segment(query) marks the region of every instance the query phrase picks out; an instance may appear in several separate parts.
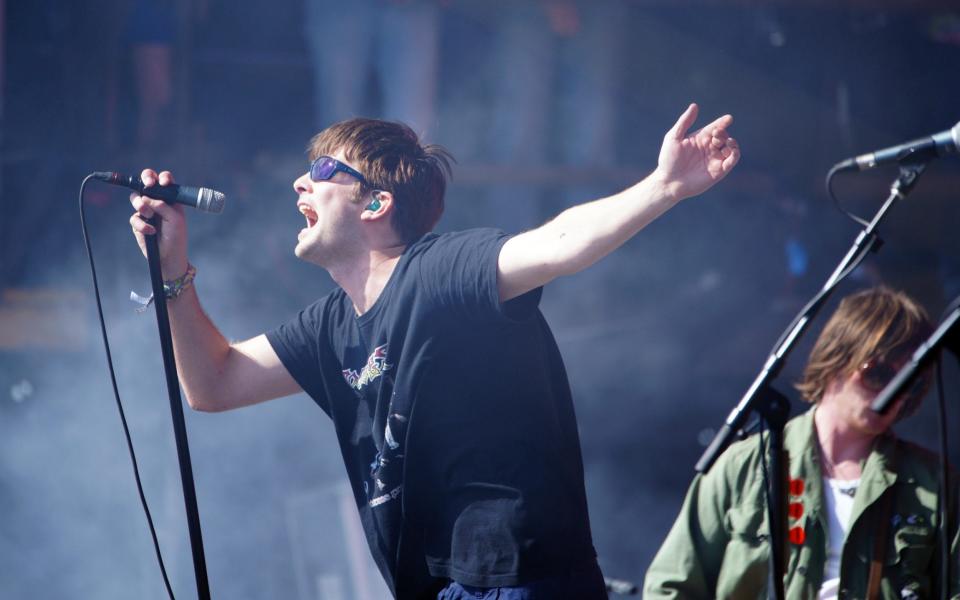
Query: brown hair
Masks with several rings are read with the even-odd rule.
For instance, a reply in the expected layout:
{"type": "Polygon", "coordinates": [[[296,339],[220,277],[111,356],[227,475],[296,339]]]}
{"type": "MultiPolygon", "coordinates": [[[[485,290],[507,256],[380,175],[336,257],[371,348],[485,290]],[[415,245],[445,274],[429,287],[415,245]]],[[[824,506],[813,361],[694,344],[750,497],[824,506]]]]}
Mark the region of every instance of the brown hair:
{"type": "Polygon", "coordinates": [[[395,207],[391,224],[404,243],[409,243],[433,229],[442,214],[447,181],[451,173],[450,163],[454,158],[441,146],[421,143],[416,133],[403,123],[364,118],[355,118],[334,124],[313,137],[308,147],[310,159],[342,151],[344,155],[366,178],[368,186],[361,185],[358,191],[357,200],[376,189],[392,192],[395,207]]]}
{"type": "MultiPolygon", "coordinates": [[[[872,359],[883,358],[895,360],[913,352],[933,330],[925,310],[905,293],[881,286],[862,291],[844,298],[823,329],[812,350],[801,381],[795,386],[806,401],[813,403],[819,402],[829,384],[838,377],[849,377],[862,365],[872,359]]],[[[909,414],[916,409],[916,405],[902,408],[901,416],[909,414]]],[[[914,399],[919,403],[920,397],[914,399]]]]}

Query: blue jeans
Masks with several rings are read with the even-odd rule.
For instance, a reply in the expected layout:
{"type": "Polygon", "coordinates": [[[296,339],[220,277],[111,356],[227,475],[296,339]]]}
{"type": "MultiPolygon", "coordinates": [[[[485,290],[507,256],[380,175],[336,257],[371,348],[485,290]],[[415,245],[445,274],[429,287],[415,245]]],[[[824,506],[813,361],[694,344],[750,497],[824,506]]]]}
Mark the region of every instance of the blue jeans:
{"type": "Polygon", "coordinates": [[[452,581],[438,593],[437,600],[604,600],[608,598],[602,574],[596,566],[576,571],[563,576],[539,580],[519,586],[511,587],[481,588],[465,585],[452,581]]]}

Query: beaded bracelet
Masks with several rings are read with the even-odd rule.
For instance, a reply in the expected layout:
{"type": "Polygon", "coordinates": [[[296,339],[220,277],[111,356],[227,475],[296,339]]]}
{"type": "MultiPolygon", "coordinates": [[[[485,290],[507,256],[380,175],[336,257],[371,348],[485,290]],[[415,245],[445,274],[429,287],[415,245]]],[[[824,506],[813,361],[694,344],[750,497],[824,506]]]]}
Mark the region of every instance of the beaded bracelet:
{"type": "Polygon", "coordinates": [[[167,299],[172,299],[177,297],[187,288],[191,286],[196,275],[197,270],[192,264],[188,263],[187,271],[181,276],[173,280],[163,282],[164,294],[167,299]]]}

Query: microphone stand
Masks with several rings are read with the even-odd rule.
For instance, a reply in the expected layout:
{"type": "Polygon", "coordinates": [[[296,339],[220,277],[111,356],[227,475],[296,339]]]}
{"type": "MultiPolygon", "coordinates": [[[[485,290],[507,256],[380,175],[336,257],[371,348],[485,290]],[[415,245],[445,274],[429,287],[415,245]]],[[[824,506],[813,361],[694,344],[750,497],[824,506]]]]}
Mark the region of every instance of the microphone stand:
{"type": "Polygon", "coordinates": [[[770,521],[772,596],[778,600],[783,600],[784,551],[786,547],[786,483],[789,461],[783,450],[783,429],[789,410],[789,400],[772,387],[771,383],[780,372],[795,343],[824,305],[838,284],[860,264],[869,252],[876,251],[882,243],[877,233],[877,229],[895,202],[906,197],[915,185],[926,166],[926,156],[901,162],[899,175],[891,186],[890,194],[871,222],[860,232],[853,244],[821,289],[797,315],[778,340],[759,373],[739,402],[733,409],[695,466],[697,472],[706,473],[719,456],[740,432],[751,413],[756,411],[766,423],[771,433],[770,453],[773,481],[768,482],[768,517],[770,521]]]}
{"type": "MultiPolygon", "coordinates": [[[[168,394],[172,417],[187,518],[198,596],[199,600],[210,600],[210,593],[201,534],[200,523],[181,398],[179,381],[176,369],[167,306],[159,257],[159,248],[157,238],[159,232],[155,235],[145,236],[148,261],[168,394]]],[[[146,220],[155,227],[159,227],[155,217],[146,220]]]]}

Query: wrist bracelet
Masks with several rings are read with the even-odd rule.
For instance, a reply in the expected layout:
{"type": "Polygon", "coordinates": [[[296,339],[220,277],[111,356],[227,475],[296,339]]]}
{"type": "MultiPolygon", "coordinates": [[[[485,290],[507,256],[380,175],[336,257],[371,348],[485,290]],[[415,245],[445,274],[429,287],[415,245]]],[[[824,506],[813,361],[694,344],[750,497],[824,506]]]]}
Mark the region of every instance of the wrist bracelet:
{"type": "MultiPolygon", "coordinates": [[[[173,280],[163,282],[164,295],[167,300],[172,299],[181,295],[183,291],[192,285],[197,271],[193,265],[188,263],[187,271],[181,276],[173,280]]],[[[129,299],[139,305],[135,312],[142,313],[153,303],[154,299],[153,294],[147,297],[142,296],[131,290],[129,299]]]]}
{"type": "Polygon", "coordinates": [[[186,272],[181,276],[173,280],[163,282],[164,295],[168,299],[172,299],[177,297],[187,288],[191,286],[196,275],[197,270],[192,264],[188,263],[186,272]]]}

